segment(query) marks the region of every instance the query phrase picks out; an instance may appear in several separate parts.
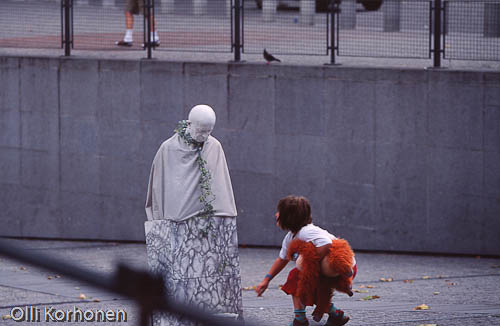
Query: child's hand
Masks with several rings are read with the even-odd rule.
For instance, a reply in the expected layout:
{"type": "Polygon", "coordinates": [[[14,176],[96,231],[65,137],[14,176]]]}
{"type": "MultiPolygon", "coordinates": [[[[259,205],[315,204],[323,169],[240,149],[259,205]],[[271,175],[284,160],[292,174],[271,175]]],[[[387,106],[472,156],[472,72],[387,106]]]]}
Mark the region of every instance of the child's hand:
{"type": "Polygon", "coordinates": [[[257,294],[257,296],[260,296],[264,293],[267,288],[269,284],[269,282],[268,278],[266,278],[258,285],[257,286],[255,290],[257,294]]]}

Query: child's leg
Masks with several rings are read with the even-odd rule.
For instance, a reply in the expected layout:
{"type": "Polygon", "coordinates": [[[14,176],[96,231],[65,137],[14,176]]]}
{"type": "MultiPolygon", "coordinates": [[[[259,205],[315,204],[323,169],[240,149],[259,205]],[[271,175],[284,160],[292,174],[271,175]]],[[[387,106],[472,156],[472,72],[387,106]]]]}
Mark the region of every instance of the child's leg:
{"type": "Polygon", "coordinates": [[[306,312],[305,307],[299,297],[292,296],[292,298],[294,309],[294,315],[295,317],[292,324],[293,326],[300,325],[308,325],[308,321],[306,317],[306,312]]]}
{"type": "MultiPolygon", "coordinates": [[[[345,315],[343,311],[335,306],[333,302],[332,302],[330,306],[329,313],[328,312],[329,317],[325,326],[341,326],[345,324],[349,321],[349,317],[345,315]]],[[[354,279],[357,273],[357,265],[354,265],[352,269],[353,273],[352,278],[354,279]]]]}
{"type": "Polygon", "coordinates": [[[304,304],[302,302],[299,297],[293,296],[292,297],[293,305],[295,310],[304,310],[305,308],[304,304]]]}
{"type": "Polygon", "coordinates": [[[300,271],[296,268],[291,270],[285,283],[282,287],[282,290],[286,293],[292,296],[292,300],[294,309],[294,319],[290,326],[308,326],[308,321],[305,314],[306,312],[305,307],[299,297],[295,296],[296,294],[298,282],[300,271]]]}

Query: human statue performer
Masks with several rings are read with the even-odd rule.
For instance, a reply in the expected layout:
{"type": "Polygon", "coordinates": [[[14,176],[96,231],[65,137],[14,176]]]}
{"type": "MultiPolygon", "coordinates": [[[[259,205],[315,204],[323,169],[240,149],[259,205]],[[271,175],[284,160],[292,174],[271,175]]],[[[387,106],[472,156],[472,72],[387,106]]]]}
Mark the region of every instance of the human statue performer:
{"type": "MultiPolygon", "coordinates": [[[[216,122],[216,115],[209,105],[196,105],[191,110],[187,120],[180,121],[173,136],[163,142],[155,156],[152,164],[147,194],[145,229],[149,269],[153,272],[164,276],[167,294],[170,298],[230,317],[242,318],[242,303],[236,220],[237,212],[229,173],[224,153],[220,142],[210,135],[216,122]]],[[[189,321],[165,314],[155,313],[153,319],[153,326],[174,325],[192,325],[189,321]]]]}

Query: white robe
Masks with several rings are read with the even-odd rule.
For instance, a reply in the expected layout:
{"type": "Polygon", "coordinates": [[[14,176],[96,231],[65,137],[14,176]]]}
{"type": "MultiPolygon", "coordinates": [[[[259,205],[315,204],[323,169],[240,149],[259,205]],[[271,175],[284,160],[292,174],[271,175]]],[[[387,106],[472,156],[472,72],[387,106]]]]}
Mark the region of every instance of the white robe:
{"type": "MultiPolygon", "coordinates": [[[[161,145],[155,157],[151,168],[145,209],[148,220],[167,220],[183,221],[199,214],[203,209],[203,205],[199,199],[201,192],[199,181],[201,176],[199,165],[196,161],[198,155],[195,149],[189,145],[176,133],[161,145]]],[[[206,160],[206,166],[211,175],[211,192],[216,196],[212,204],[214,211],[214,216],[222,216],[233,217],[237,215],[230,177],[224,153],[220,142],[210,135],[203,147],[201,154],[202,158],[206,160]]]]}

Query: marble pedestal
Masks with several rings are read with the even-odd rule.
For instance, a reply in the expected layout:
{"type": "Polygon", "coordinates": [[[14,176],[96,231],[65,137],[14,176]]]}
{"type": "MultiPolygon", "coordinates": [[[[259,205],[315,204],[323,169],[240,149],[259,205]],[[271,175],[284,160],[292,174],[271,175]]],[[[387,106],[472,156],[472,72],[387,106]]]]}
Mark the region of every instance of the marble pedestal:
{"type": "MultiPolygon", "coordinates": [[[[170,298],[224,315],[242,318],[242,299],[236,221],[236,217],[213,217],[207,218],[196,217],[180,222],[168,220],[145,221],[145,229],[149,270],[164,277],[167,294],[170,298]]],[[[154,313],[153,318],[153,326],[162,326],[193,325],[193,323],[164,314],[154,313]]]]}

